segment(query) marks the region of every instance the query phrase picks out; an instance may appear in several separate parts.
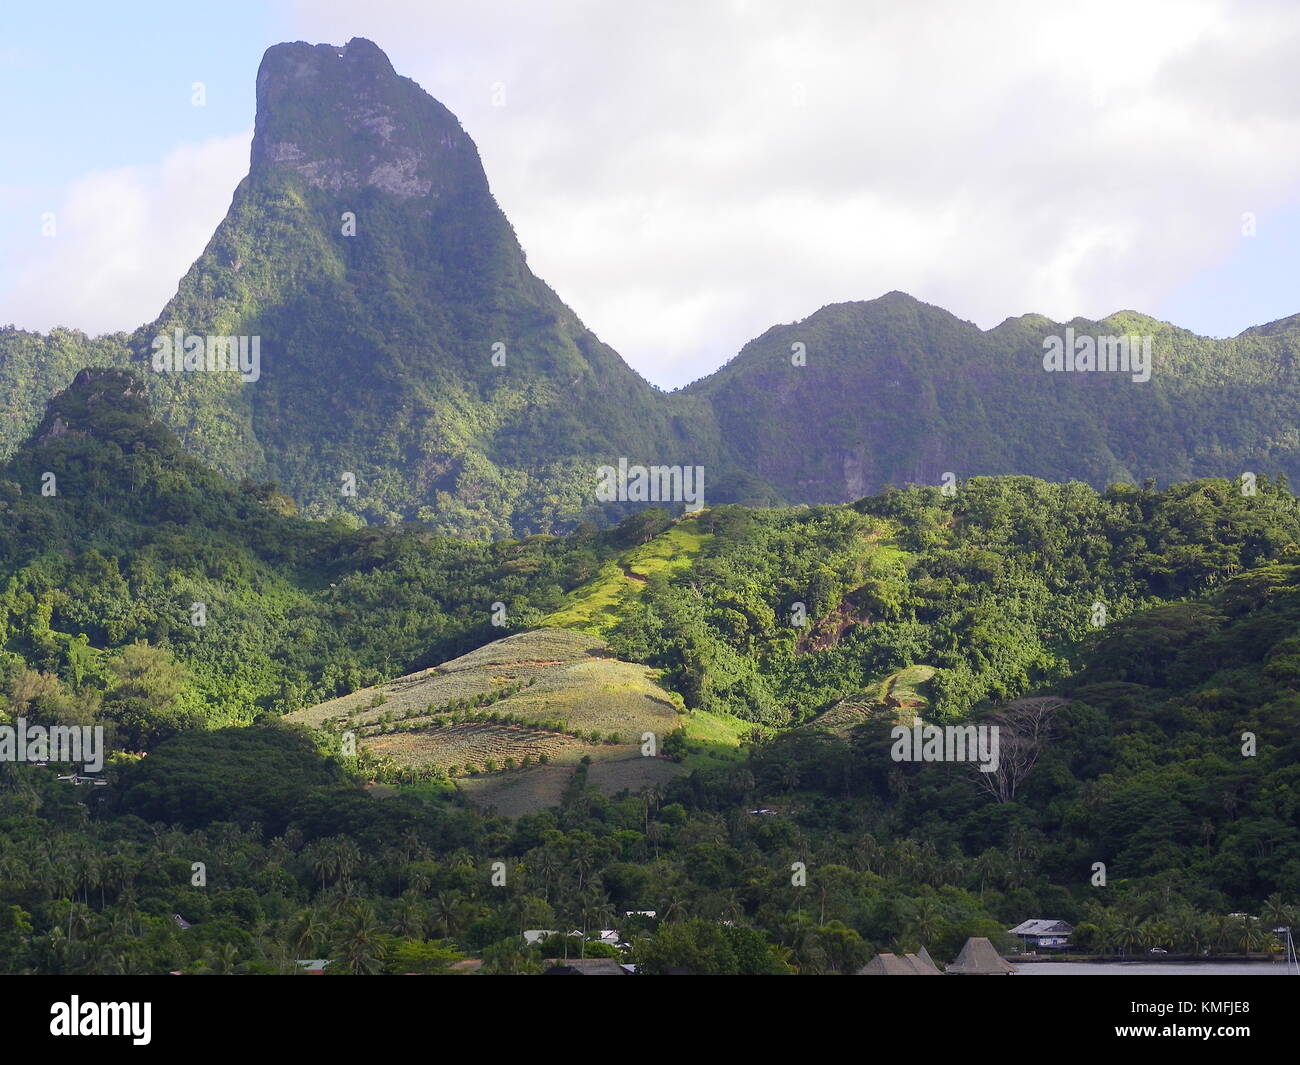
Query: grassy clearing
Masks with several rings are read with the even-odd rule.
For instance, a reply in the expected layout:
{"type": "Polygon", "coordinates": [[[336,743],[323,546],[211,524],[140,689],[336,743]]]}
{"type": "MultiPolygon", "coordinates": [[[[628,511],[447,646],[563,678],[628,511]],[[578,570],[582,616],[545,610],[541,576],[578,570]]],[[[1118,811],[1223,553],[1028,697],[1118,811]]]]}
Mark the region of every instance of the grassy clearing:
{"type": "Polygon", "coordinates": [[[648,543],[626,552],[604,566],[594,578],[570,593],[566,607],[542,619],[542,626],[603,635],[618,621],[623,605],[641,595],[644,580],[673,575],[687,570],[713,534],[699,532],[699,517],[687,517],[648,543]]]}
{"type": "Polygon", "coordinates": [[[640,594],[640,584],[627,578],[616,561],[604,565],[595,578],[571,592],[567,606],[543,619],[541,625],[548,627],[603,634],[617,621],[621,605],[640,594]]]}
{"type": "Polygon", "coordinates": [[[890,678],[888,696],[903,704],[916,703],[918,712],[928,707],[927,685],[936,672],[935,668],[925,665],[914,665],[898,672],[890,678]]]}
{"type": "Polygon", "coordinates": [[[744,757],[742,750],[743,737],[757,727],[762,731],[762,727],[728,714],[697,710],[689,711],[684,719],[688,749],[683,765],[688,770],[713,767],[734,762],[744,757]]]}
{"type": "Polygon", "coordinates": [[[550,718],[562,720],[568,728],[617,734],[621,740],[639,743],[641,732],[650,731],[662,734],[679,728],[681,724],[673,697],[655,682],[656,673],[648,667],[611,658],[580,661],[547,670],[534,685],[494,705],[493,709],[535,719],[550,718]]]}
{"type": "Polygon", "coordinates": [[[689,712],[685,718],[686,736],[689,741],[713,744],[735,748],[740,746],[744,736],[756,727],[762,731],[762,727],[729,714],[711,712],[697,709],[689,712]]]}
{"type": "Polygon", "coordinates": [[[852,728],[874,717],[888,714],[896,723],[910,724],[913,716],[923,716],[929,704],[926,686],[935,673],[935,668],[927,665],[913,665],[869,685],[861,694],[841,701],[802,727],[846,737],[852,728]]]}
{"type": "Polygon", "coordinates": [[[690,569],[693,560],[713,536],[699,531],[699,518],[692,517],[684,519],[650,542],[635,549],[627,554],[623,560],[632,572],[648,579],[658,576],[672,576],[690,569]]]}
{"type": "Polygon", "coordinates": [[[519,817],[559,805],[567,785],[574,771],[571,767],[538,766],[511,773],[497,774],[458,781],[458,787],[474,804],[506,817],[519,817]]]}

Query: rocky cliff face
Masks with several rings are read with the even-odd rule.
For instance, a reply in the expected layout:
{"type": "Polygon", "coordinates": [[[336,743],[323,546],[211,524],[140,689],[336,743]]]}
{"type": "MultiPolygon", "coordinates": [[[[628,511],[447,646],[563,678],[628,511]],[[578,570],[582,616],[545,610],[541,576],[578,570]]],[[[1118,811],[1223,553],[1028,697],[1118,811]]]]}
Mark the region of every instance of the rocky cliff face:
{"type": "Polygon", "coordinates": [[[358,37],[342,47],[298,43],[277,45],[267,51],[257,78],[257,117],[251,163],[252,174],[285,171],[298,175],[308,187],[333,194],[375,189],[397,200],[429,198],[471,189],[486,193],[487,182],[474,144],[451,113],[409,79],[397,76],[384,53],[372,42],[358,37]]]}

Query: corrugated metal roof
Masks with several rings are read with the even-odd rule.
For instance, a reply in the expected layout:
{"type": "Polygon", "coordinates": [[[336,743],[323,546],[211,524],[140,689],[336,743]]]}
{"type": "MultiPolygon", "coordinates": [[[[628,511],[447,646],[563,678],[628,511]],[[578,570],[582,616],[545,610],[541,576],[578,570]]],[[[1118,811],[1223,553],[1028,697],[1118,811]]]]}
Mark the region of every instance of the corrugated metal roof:
{"type": "Polygon", "coordinates": [[[1074,927],[1063,921],[1048,919],[1029,919],[1009,931],[1011,934],[1022,935],[1035,935],[1070,934],[1074,927]]]}

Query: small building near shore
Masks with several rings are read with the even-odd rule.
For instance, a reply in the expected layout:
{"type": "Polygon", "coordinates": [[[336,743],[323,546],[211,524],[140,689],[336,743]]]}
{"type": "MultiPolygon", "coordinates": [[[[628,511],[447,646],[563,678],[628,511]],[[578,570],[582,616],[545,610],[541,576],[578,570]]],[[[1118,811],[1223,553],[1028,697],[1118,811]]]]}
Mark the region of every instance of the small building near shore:
{"type": "Polygon", "coordinates": [[[1070,936],[1074,930],[1073,926],[1064,921],[1048,919],[1029,919],[1007,931],[1020,938],[1023,947],[1026,951],[1039,949],[1056,950],[1068,949],[1070,936]]]}

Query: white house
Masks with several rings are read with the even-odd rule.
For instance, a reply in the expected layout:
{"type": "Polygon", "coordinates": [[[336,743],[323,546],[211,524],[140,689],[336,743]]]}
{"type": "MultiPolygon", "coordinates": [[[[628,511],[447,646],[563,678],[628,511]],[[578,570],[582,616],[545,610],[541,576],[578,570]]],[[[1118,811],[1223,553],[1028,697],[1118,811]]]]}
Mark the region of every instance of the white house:
{"type": "Polygon", "coordinates": [[[1020,937],[1024,949],[1064,949],[1069,947],[1069,937],[1074,927],[1063,921],[1047,919],[1030,919],[1009,930],[1009,933],[1020,937]]]}

